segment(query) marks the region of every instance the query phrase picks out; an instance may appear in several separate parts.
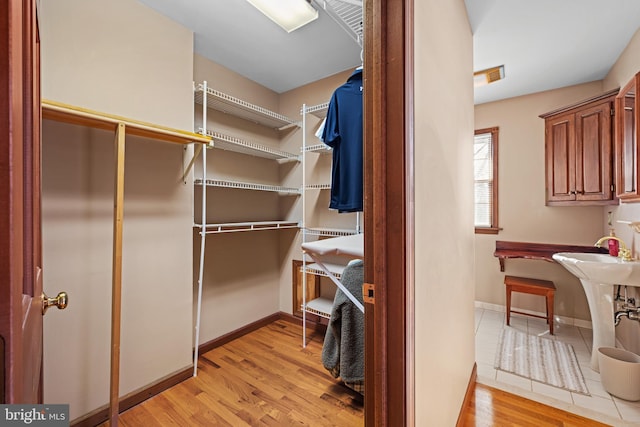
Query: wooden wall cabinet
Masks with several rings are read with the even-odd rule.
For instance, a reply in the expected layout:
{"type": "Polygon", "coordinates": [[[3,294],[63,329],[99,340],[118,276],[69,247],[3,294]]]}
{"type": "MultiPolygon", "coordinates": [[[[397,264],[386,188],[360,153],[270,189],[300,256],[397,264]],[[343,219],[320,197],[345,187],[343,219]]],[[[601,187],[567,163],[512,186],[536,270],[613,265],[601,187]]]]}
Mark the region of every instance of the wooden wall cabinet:
{"type": "Polygon", "coordinates": [[[613,186],[613,144],[614,138],[613,123],[614,102],[618,89],[539,116],[545,120],[546,204],[550,206],[563,205],[603,205],[617,203],[613,186]]]}
{"type": "Polygon", "coordinates": [[[615,119],[616,136],[615,141],[616,175],[616,182],[617,196],[621,202],[640,202],[640,187],[638,165],[638,140],[640,136],[640,132],[637,125],[640,111],[640,101],[636,95],[636,91],[640,84],[640,71],[632,78],[630,82],[621,89],[615,101],[616,108],[615,119]]]}

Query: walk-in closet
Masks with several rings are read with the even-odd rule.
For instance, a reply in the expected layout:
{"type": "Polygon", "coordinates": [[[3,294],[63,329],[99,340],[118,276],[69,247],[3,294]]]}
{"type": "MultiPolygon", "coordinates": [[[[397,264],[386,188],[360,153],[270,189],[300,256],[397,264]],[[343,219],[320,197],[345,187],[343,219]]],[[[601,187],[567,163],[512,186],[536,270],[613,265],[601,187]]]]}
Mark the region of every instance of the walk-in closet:
{"type": "MultiPolygon", "coordinates": [[[[180,17],[168,17],[166,2],[117,0],[101,7],[79,0],[42,0],[40,4],[43,98],[75,107],[195,133],[209,140],[176,145],[135,136],[126,141],[122,233],[122,302],[119,372],[114,375],[110,349],[113,208],[116,155],[111,131],[43,119],[43,208],[44,288],[65,290],[69,296],[68,309],[49,313],[45,323],[44,397],[47,401],[69,402],[71,421],[86,426],[105,419],[110,400],[110,378],[117,374],[119,396],[134,401],[150,387],[168,388],[198,374],[196,359],[204,353],[270,324],[286,336],[296,333],[294,353],[318,358],[310,378],[324,375],[330,397],[345,383],[322,366],[321,352],[338,282],[349,261],[363,258],[361,238],[357,255],[334,252],[314,260],[302,245],[336,238],[361,235],[364,229],[362,207],[345,213],[331,207],[334,151],[321,139],[333,93],[350,79],[363,62],[362,3],[356,0],[309,1],[324,28],[334,29],[324,35],[344,41],[334,46],[336,59],[316,54],[312,42],[288,53],[294,70],[297,60],[333,63],[334,71],[311,80],[303,73],[301,83],[279,90],[262,84],[206,56],[196,29],[187,27],[180,17]]],[[[361,389],[341,392],[345,399],[355,399],[355,414],[363,411],[361,389]]],[[[223,40],[226,49],[241,50],[229,36],[223,40]]],[[[214,25],[221,17],[202,16],[203,25],[214,25]]],[[[254,6],[242,1],[244,11],[254,6]]],[[[297,37],[283,31],[281,37],[297,37]]],[[[255,68],[265,67],[256,59],[255,68]]]]}

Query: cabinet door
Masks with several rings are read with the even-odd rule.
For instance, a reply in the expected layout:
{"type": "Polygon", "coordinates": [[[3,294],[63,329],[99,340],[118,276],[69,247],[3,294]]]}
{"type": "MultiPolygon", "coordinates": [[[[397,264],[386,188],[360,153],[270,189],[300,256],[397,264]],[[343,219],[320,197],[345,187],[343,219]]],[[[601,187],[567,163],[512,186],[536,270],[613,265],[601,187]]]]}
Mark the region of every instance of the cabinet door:
{"type": "Polygon", "coordinates": [[[638,152],[636,120],[636,107],[635,84],[631,91],[626,88],[616,100],[616,148],[617,170],[617,195],[622,202],[636,201],[640,201],[638,166],[638,152]]]}
{"type": "Polygon", "coordinates": [[[576,176],[575,181],[576,201],[605,201],[613,199],[612,182],[612,106],[610,100],[579,111],[575,115],[576,149],[576,176]]]}
{"type": "Polygon", "coordinates": [[[575,144],[575,113],[570,113],[547,119],[545,125],[546,139],[545,137],[546,145],[545,149],[546,155],[546,184],[547,202],[575,201],[576,197],[575,188],[576,188],[575,177],[576,155],[575,144]]]}

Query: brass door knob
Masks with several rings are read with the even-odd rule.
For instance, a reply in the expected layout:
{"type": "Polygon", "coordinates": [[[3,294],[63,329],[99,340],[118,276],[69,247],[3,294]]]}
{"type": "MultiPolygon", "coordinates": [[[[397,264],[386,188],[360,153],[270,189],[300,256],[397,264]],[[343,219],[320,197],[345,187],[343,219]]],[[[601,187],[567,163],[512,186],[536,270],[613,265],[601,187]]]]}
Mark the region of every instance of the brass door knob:
{"type": "Polygon", "coordinates": [[[42,295],[43,299],[43,303],[42,314],[44,315],[49,307],[54,306],[61,310],[66,308],[68,304],[68,296],[66,292],[60,292],[55,298],[51,298],[47,297],[44,293],[42,295]]]}

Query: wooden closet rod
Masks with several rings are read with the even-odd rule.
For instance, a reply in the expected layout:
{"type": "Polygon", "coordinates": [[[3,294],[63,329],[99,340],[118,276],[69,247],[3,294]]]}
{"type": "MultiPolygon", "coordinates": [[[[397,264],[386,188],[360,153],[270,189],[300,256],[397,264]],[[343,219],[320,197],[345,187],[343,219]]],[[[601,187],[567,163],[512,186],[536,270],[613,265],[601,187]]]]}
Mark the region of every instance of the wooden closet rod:
{"type": "Polygon", "coordinates": [[[113,131],[119,123],[124,123],[127,135],[134,135],[169,142],[184,144],[195,142],[207,144],[211,141],[210,137],[187,131],[175,129],[106,113],[96,111],[48,100],[42,100],[42,118],[106,130],[113,131]]]}

